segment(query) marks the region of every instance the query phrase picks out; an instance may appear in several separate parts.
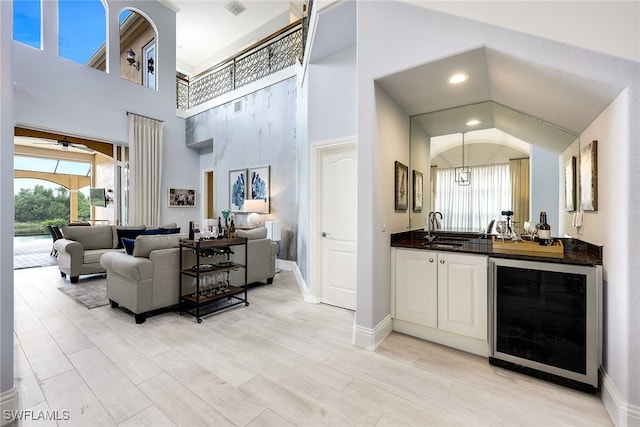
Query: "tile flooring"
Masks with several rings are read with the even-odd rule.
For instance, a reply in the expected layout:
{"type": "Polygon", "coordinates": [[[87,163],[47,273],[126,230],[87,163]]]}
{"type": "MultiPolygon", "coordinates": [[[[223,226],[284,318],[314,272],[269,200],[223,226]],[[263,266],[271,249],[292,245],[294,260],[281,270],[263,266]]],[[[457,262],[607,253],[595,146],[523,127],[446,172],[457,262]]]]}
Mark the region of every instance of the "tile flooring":
{"type": "MultiPolygon", "coordinates": [[[[89,310],[56,290],[61,280],[56,267],[15,270],[15,374],[22,410],[55,411],[69,417],[58,425],[95,426],[317,426],[612,426],[600,398],[488,365],[485,359],[396,333],[391,334],[374,353],[351,345],[353,312],[326,305],[304,303],[290,271],[278,273],[273,285],[253,286],[249,292],[250,304],[207,317],[198,325],[193,318],[170,312],[149,318],[144,325],[135,325],[132,314],[106,306],[89,310]]],[[[57,425],[53,422],[22,420],[16,425],[57,425]]]]}

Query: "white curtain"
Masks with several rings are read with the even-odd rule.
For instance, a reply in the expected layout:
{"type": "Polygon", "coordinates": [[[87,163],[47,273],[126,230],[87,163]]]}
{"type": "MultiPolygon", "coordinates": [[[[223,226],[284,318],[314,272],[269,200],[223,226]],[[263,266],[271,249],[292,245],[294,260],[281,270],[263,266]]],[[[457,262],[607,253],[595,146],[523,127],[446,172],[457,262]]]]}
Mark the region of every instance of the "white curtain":
{"type": "Polygon", "coordinates": [[[484,230],[491,219],[497,219],[501,218],[501,211],[511,209],[511,184],[509,164],[496,164],[471,167],[470,185],[462,186],[455,182],[455,168],[438,169],[436,183],[435,210],[441,212],[443,216],[442,227],[447,228],[473,230],[484,230]]]}
{"type": "Polygon", "coordinates": [[[134,225],[143,224],[149,225],[160,223],[160,210],[162,197],[161,188],[163,122],[129,113],[129,142],[130,154],[129,223],[134,225]]]}

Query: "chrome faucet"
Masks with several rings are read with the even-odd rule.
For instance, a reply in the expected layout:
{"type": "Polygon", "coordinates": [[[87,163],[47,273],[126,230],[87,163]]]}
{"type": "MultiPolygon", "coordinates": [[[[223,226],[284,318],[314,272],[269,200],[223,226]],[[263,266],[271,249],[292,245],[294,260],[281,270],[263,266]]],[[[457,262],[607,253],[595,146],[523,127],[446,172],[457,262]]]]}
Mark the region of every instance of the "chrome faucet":
{"type": "Polygon", "coordinates": [[[433,241],[437,236],[431,233],[436,229],[437,219],[438,215],[440,220],[443,218],[442,214],[439,212],[433,212],[433,211],[428,214],[428,230],[427,235],[426,237],[429,242],[433,241]]]}

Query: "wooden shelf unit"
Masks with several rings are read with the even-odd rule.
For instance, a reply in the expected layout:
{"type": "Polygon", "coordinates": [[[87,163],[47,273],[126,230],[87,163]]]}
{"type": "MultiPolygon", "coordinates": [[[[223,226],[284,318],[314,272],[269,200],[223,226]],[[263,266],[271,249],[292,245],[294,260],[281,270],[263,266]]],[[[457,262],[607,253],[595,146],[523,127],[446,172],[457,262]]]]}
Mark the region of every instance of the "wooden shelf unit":
{"type": "MultiPolygon", "coordinates": [[[[213,263],[213,268],[202,271],[201,267],[203,255],[203,251],[219,248],[244,247],[245,255],[245,260],[248,260],[247,247],[247,238],[235,238],[229,239],[188,240],[184,239],[180,241],[180,265],[183,266],[183,250],[193,250],[196,255],[196,263],[192,268],[180,269],[179,289],[180,295],[180,314],[186,313],[195,317],[198,323],[202,323],[202,317],[243,303],[248,307],[247,288],[247,265],[234,263],[217,266],[213,263]],[[226,273],[226,288],[210,294],[203,295],[201,283],[203,277],[220,273],[226,273]],[[230,284],[230,271],[244,269],[244,280],[242,284],[230,284]],[[185,276],[195,278],[195,292],[183,296],[184,281],[185,276]]],[[[227,250],[226,254],[212,255],[216,257],[224,257],[229,263],[230,254],[227,250]]]]}

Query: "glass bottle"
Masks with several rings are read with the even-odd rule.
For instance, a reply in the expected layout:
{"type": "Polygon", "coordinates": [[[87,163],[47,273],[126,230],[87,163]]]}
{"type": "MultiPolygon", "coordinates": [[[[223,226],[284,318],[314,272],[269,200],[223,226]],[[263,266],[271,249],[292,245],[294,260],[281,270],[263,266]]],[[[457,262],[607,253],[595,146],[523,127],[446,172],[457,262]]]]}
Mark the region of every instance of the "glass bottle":
{"type": "Polygon", "coordinates": [[[201,233],[199,227],[199,223],[194,223],[194,239],[195,241],[199,241],[201,236],[200,235],[201,233]]]}
{"type": "Polygon", "coordinates": [[[232,214],[230,219],[229,238],[233,238],[232,239],[236,237],[236,230],[234,222],[234,215],[232,214]]]}
{"type": "Polygon", "coordinates": [[[224,238],[229,238],[229,232],[228,219],[229,218],[225,217],[225,221],[223,233],[224,234],[224,238]]]}
{"type": "Polygon", "coordinates": [[[221,217],[218,217],[218,221],[217,226],[218,234],[217,238],[220,239],[224,238],[223,230],[222,226],[221,217]]]}
{"type": "Polygon", "coordinates": [[[538,230],[538,237],[540,245],[548,245],[551,238],[551,228],[547,221],[547,214],[544,210],[540,214],[540,224],[538,230]]]}

